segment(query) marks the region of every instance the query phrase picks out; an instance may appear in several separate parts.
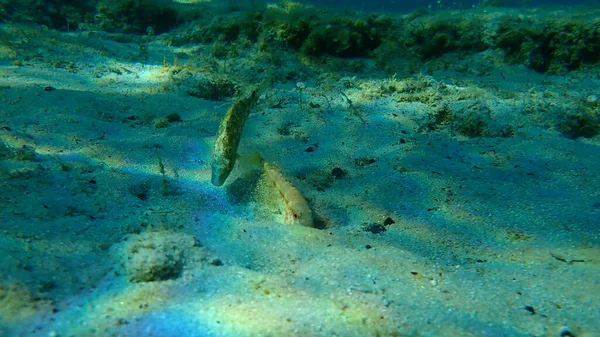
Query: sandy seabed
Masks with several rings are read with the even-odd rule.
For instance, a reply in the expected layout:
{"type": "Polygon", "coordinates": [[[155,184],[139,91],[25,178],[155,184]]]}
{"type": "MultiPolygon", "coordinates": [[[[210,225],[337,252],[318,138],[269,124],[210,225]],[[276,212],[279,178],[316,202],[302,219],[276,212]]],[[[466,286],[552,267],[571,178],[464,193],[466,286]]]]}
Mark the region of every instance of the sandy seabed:
{"type": "MultiPolygon", "coordinates": [[[[143,36],[124,42],[102,33],[64,33],[5,23],[1,30],[13,42],[4,48],[0,79],[0,336],[600,336],[600,137],[572,137],[558,126],[565,112],[599,108],[585,98],[600,93],[600,79],[592,74],[540,75],[519,65],[507,66],[486,76],[442,71],[393,77],[337,71],[303,72],[299,78],[279,81],[263,95],[246,123],[237,166],[223,187],[210,185],[211,150],[220,121],[231,104],[231,97],[217,102],[196,97],[219,74],[243,86],[258,83],[246,73],[261,73],[261,58],[248,54],[234,62],[209,59],[203,46],[170,46],[167,34],[151,39],[143,36]],[[315,215],[317,229],[285,225],[278,195],[265,185],[260,169],[242,157],[256,152],[279,168],[306,197],[315,215]]],[[[279,67],[282,72],[298,71],[300,63],[291,57],[279,67]]]]}

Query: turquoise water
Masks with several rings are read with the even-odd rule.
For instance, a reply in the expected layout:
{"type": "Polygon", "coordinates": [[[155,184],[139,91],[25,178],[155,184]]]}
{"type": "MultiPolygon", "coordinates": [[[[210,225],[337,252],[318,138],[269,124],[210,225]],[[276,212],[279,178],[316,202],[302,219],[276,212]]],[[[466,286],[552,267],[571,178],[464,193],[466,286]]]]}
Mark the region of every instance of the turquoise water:
{"type": "Polygon", "coordinates": [[[453,8],[438,6],[394,12],[402,3],[359,4],[355,6],[386,6],[387,13],[375,14],[339,8],[333,2],[312,6],[301,3],[173,3],[169,1],[27,2],[5,1],[0,4],[0,252],[0,336],[599,336],[600,296],[600,10],[592,7],[488,6],[453,8]],[[228,162],[236,162],[223,180],[212,177],[228,162]]]}

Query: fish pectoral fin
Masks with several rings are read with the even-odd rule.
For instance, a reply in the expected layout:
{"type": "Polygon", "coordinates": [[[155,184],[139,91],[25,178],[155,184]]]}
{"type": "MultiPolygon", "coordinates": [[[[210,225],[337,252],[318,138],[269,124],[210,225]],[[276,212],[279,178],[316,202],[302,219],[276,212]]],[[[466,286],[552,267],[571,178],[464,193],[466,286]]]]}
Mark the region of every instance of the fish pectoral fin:
{"type": "Polygon", "coordinates": [[[242,154],[238,154],[237,156],[239,165],[248,168],[259,168],[262,166],[263,160],[259,153],[257,151],[255,152],[242,154]]]}

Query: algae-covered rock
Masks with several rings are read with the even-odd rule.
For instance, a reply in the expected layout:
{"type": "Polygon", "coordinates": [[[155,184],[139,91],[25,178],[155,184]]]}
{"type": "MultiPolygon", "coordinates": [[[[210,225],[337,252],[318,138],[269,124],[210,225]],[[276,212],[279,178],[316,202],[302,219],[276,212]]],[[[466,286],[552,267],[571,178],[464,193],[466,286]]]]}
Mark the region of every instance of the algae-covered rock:
{"type": "Polygon", "coordinates": [[[382,40],[382,35],[389,31],[377,15],[362,16],[354,13],[348,13],[344,15],[338,15],[325,10],[285,1],[281,6],[269,5],[262,15],[261,38],[262,43],[270,44],[272,47],[277,46],[291,48],[306,56],[317,57],[328,55],[340,57],[367,57],[371,51],[378,47],[382,40]]]}
{"type": "Polygon", "coordinates": [[[188,83],[189,87],[187,93],[192,96],[209,100],[220,101],[233,96],[236,92],[237,84],[231,80],[226,76],[220,76],[216,75],[211,77],[201,76],[195,76],[193,80],[188,83]]]}
{"type": "Polygon", "coordinates": [[[558,128],[566,137],[574,139],[581,137],[588,138],[594,137],[600,133],[600,117],[587,111],[574,113],[565,115],[562,120],[558,124],[558,128]]]}
{"type": "Polygon", "coordinates": [[[455,14],[451,20],[447,16],[433,15],[431,16],[423,16],[411,22],[407,22],[402,28],[406,31],[406,34],[400,36],[400,44],[407,46],[411,54],[423,60],[439,57],[447,53],[461,51],[477,51],[484,50],[485,46],[481,40],[480,34],[482,30],[480,19],[463,17],[455,14]]]}
{"type": "Polygon", "coordinates": [[[3,21],[22,22],[32,22],[45,25],[50,28],[64,30],[75,30],[80,23],[87,22],[93,20],[93,16],[95,1],[91,0],[85,1],[51,0],[45,1],[27,0],[23,1],[17,0],[0,1],[0,17],[3,21]]]}
{"type": "Polygon", "coordinates": [[[495,26],[491,33],[493,42],[492,47],[501,49],[505,54],[508,62],[521,63],[534,70],[544,73],[555,73],[577,69],[584,65],[600,61],[600,19],[591,17],[577,17],[567,14],[559,18],[551,17],[546,17],[541,14],[537,16],[530,15],[526,16],[505,15],[495,20],[495,26]]]}
{"type": "Polygon", "coordinates": [[[260,10],[247,12],[235,13],[224,16],[215,17],[209,25],[203,30],[203,34],[201,40],[205,42],[218,41],[226,41],[230,42],[235,41],[239,38],[242,37],[254,42],[258,39],[260,24],[262,17],[262,11],[260,10]]]}
{"type": "Polygon", "coordinates": [[[165,231],[160,231],[156,232],[147,232],[139,234],[128,235],[127,240],[116,246],[117,257],[121,262],[121,266],[130,282],[151,282],[178,278],[181,274],[187,262],[200,260],[202,254],[196,246],[196,242],[194,238],[184,234],[165,231]]]}
{"type": "Polygon", "coordinates": [[[172,8],[159,6],[156,2],[149,0],[121,0],[117,1],[103,1],[98,4],[98,12],[97,23],[105,30],[111,32],[122,32],[140,34],[148,34],[153,31],[155,33],[163,33],[178,25],[180,19],[176,10],[172,8]]]}
{"type": "Polygon", "coordinates": [[[45,25],[49,28],[68,31],[75,31],[83,29],[100,29],[111,32],[119,32],[141,34],[146,34],[150,31],[157,33],[165,32],[181,23],[180,15],[174,8],[165,6],[152,0],[89,0],[83,1],[61,0],[38,1],[30,0],[22,1],[14,0],[0,1],[0,19],[15,22],[32,22],[45,25]]]}
{"type": "MultiPolygon", "coordinates": [[[[598,10],[553,12],[538,10],[515,10],[506,8],[490,10],[482,10],[486,5],[467,10],[422,10],[404,15],[377,15],[346,10],[342,11],[314,7],[289,1],[272,4],[255,4],[249,9],[233,11],[226,6],[195,8],[160,0],[91,0],[76,2],[67,0],[35,1],[8,0],[0,2],[0,19],[15,22],[32,22],[45,25],[52,29],[67,30],[101,30],[110,32],[151,35],[167,32],[187,21],[196,20],[186,28],[168,37],[169,45],[178,46],[193,43],[213,44],[212,56],[223,60],[258,54],[251,51],[259,51],[271,55],[291,51],[305,61],[315,61],[351,71],[365,71],[363,64],[354,64],[347,58],[373,58],[376,68],[388,72],[414,73],[425,70],[453,70],[488,75],[504,63],[521,64],[540,73],[557,73],[576,70],[600,62],[600,17],[598,10]],[[473,62],[483,51],[489,55],[484,62],[473,62]]],[[[274,63],[282,57],[273,57],[274,63]]]]}
{"type": "Polygon", "coordinates": [[[324,22],[312,28],[301,48],[301,52],[310,56],[315,56],[330,55],[344,57],[363,57],[368,56],[368,53],[378,47],[381,42],[381,32],[372,20],[366,20],[343,18],[338,18],[330,22],[324,22]]]}

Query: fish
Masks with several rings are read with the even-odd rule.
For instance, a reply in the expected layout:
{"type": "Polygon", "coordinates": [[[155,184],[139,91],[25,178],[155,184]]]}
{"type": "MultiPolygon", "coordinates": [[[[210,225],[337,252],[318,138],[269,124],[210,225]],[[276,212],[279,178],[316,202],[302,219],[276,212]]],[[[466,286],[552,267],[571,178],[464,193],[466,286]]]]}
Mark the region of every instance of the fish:
{"type": "Polygon", "coordinates": [[[301,192],[287,179],[275,165],[263,160],[263,167],[266,177],[275,187],[284,203],[284,224],[297,225],[308,227],[315,227],[313,215],[312,211],[307,201],[301,192]]]}
{"type": "Polygon", "coordinates": [[[237,149],[241,140],[243,127],[249,115],[250,111],[256,103],[264,91],[271,85],[272,81],[267,78],[250,90],[250,94],[244,95],[236,99],[225,115],[220,124],[214,146],[211,177],[211,183],[215,186],[222,186],[228,178],[234,167],[237,157],[237,149]]]}

